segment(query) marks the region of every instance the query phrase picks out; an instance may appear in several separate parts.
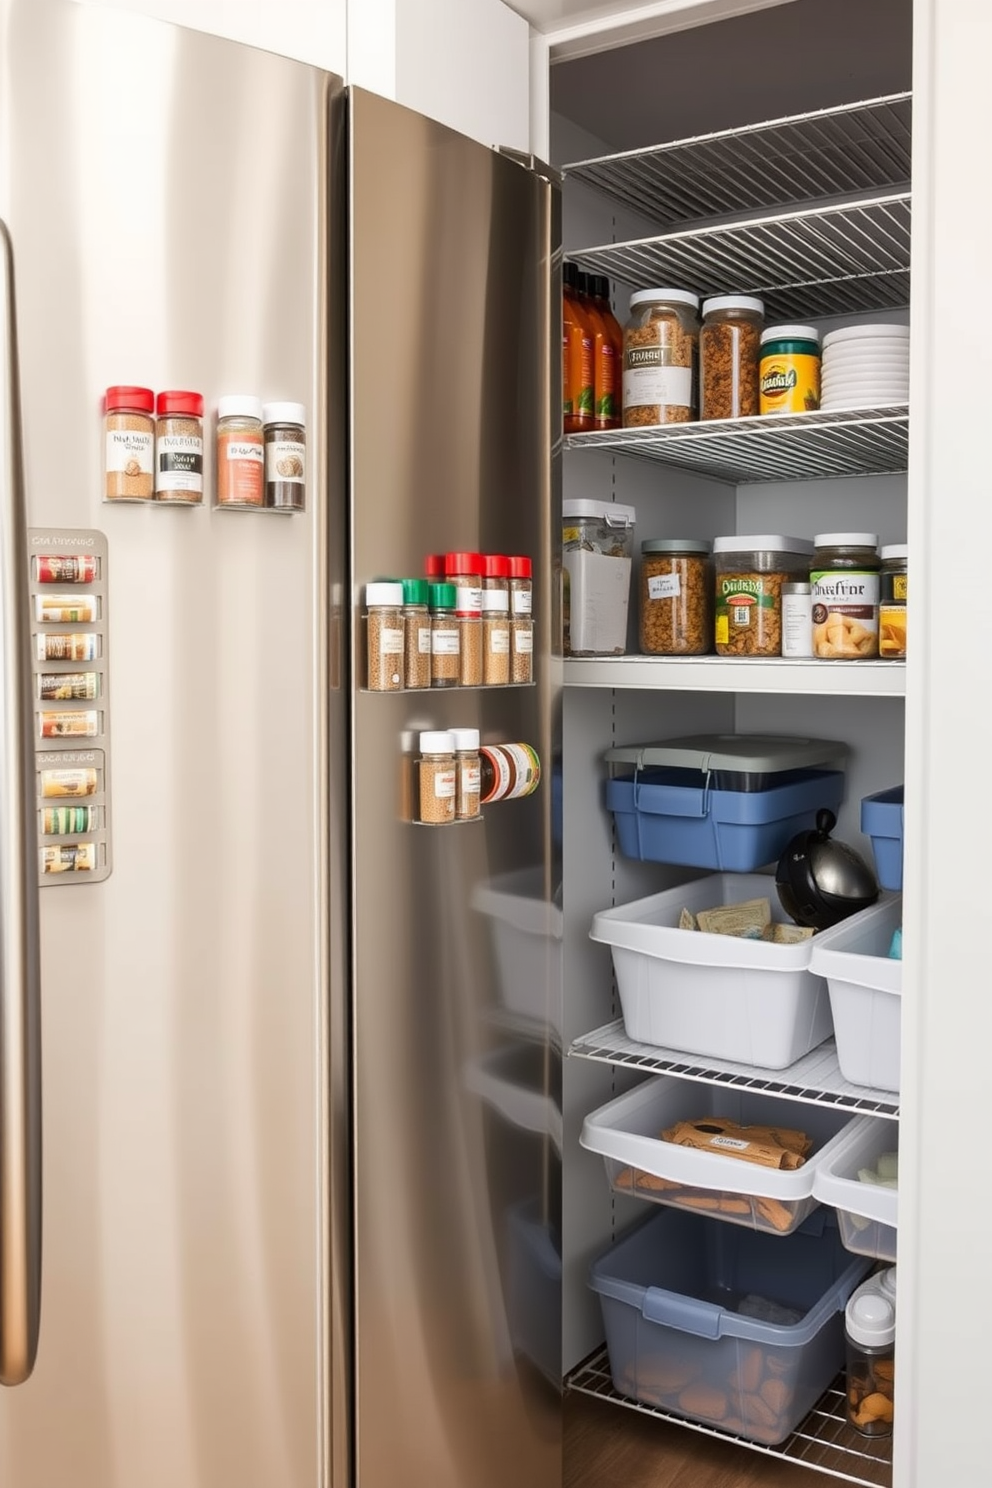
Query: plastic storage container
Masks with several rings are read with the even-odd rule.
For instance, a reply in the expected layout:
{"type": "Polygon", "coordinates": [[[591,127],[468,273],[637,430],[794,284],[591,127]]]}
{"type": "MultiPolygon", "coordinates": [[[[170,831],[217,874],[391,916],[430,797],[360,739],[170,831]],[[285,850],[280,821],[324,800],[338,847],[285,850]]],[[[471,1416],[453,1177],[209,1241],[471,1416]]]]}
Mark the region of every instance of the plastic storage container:
{"type": "Polygon", "coordinates": [[[888,1436],[892,1434],[894,1413],[896,1313],[896,1268],[892,1267],[861,1284],[849,1299],[845,1313],[847,1392],[847,1417],[851,1426],[867,1437],[888,1436]]]}
{"type": "Polygon", "coordinates": [[[562,1374],[562,1258],[554,1235],[542,1219],[538,1200],[526,1200],[510,1207],[506,1216],[506,1306],[511,1338],[515,1352],[526,1356],[550,1381],[556,1390],[560,1390],[562,1374]]]}
{"type": "Polygon", "coordinates": [[[715,649],[718,655],[734,657],[779,656],[782,651],[782,589],[786,583],[807,580],[813,545],[809,540],[778,534],[717,537],[713,546],[715,570],[715,649]]]}
{"type": "Polygon", "coordinates": [[[544,898],[542,870],[529,868],[499,875],[475,887],[471,899],[472,907],[487,918],[496,967],[500,999],[507,1012],[525,1022],[550,1029],[560,1042],[562,1019],[560,982],[563,924],[561,906],[544,898]]]}
{"type": "Polygon", "coordinates": [[[844,1078],[853,1083],[892,1092],[900,1089],[902,961],[888,955],[894,932],[902,926],[902,896],[890,896],[812,938],[811,971],[826,979],[836,1038],[838,1063],[844,1078]]]}
{"type": "Polygon", "coordinates": [[[637,1041],[707,1057],[775,1069],[785,1068],[831,1035],[833,1030],[826,984],[810,970],[811,949],[816,937],[789,946],[677,928],[682,907],[692,911],[764,897],[770,900],[773,919],[781,916],[773,875],[725,873],[712,875],[595,915],[589,937],[611,947],[626,1034],[637,1041]]]}
{"type": "Polygon", "coordinates": [[[699,655],[709,653],[713,643],[713,573],[711,555],[712,544],[708,540],[668,538],[642,541],[639,598],[639,642],[642,653],[663,655],[699,655]]]}
{"type": "Polygon", "coordinates": [[[861,805],[860,830],[871,839],[877,878],[882,889],[897,891],[902,890],[903,861],[904,787],[900,785],[863,798],[861,805]]]}
{"type": "Polygon", "coordinates": [[[749,873],[777,859],[795,833],[814,828],[818,809],[827,806],[836,813],[845,793],[843,767],[849,753],[845,743],[778,736],[744,735],[699,735],[649,745],[610,749],[604,757],[611,769],[633,766],[607,781],[606,805],[615,815],[621,851],[630,858],[749,873]]]}
{"type": "Polygon", "coordinates": [[[843,1308],[871,1263],[847,1254],[823,1210],[792,1236],[777,1238],[711,1223],[698,1216],[664,1209],[626,1235],[591,1267],[590,1285],[600,1296],[614,1387],[624,1395],[751,1440],[772,1444],[783,1441],[815,1404],[845,1362],[843,1308]]]}
{"type": "Polygon", "coordinates": [[[603,1155],[610,1188],[656,1203],[704,1212],[711,1218],[776,1235],[792,1234],[817,1206],[814,1184],[818,1167],[839,1149],[856,1122],[841,1111],[661,1075],[650,1079],[586,1116],[579,1139],[583,1148],[603,1155]],[[661,1140],[660,1133],[681,1121],[696,1121],[705,1116],[728,1118],[739,1125],[777,1126],[804,1131],[813,1144],[802,1166],[789,1172],[661,1140]]]}
{"type": "Polygon", "coordinates": [[[861,1117],[852,1124],[837,1147],[817,1166],[813,1186],[814,1198],[836,1209],[841,1238],[845,1248],[854,1253],[891,1262],[896,1260],[898,1221],[898,1186],[860,1178],[859,1174],[878,1174],[880,1162],[887,1174],[898,1158],[898,1125],[896,1121],[873,1117],[861,1117]]]}
{"type": "Polygon", "coordinates": [[[677,288],[641,289],[630,296],[628,321],[623,331],[622,422],[625,427],[687,422],[694,416],[695,374],[698,359],[699,297],[690,291],[677,288]]]}
{"type": "Polygon", "coordinates": [[[587,499],[566,501],[563,506],[563,558],[564,578],[563,611],[564,647],[565,655],[617,655],[625,653],[635,512],[633,507],[587,499]]]}

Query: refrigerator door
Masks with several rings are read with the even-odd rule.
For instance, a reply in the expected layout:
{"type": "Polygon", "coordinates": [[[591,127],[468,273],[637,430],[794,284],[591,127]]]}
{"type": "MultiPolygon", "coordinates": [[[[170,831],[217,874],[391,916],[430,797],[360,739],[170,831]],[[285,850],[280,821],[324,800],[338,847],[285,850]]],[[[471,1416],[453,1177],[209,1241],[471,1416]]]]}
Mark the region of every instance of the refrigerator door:
{"type": "Polygon", "coordinates": [[[351,90],[352,303],[351,308],[353,647],[353,807],[356,1273],[356,1471],[363,1488],[390,1488],[399,1481],[440,1488],[557,1484],[560,1480],[560,1026],[558,868],[552,823],[560,670],[552,603],[555,364],[552,309],[560,303],[558,190],[520,164],[378,97],[351,90]],[[387,692],[368,690],[361,610],[368,581],[423,575],[426,556],[448,550],[524,555],[534,561],[535,685],[387,692]],[[414,760],[419,732],[461,726],[480,729],[483,743],[518,740],[536,746],[545,773],[536,794],[483,808],[481,821],[435,827],[415,824],[414,760]]]}
{"type": "Polygon", "coordinates": [[[339,80],[296,63],[113,9],[41,0],[3,0],[0,6],[0,211],[11,232],[29,529],[85,548],[93,532],[106,539],[106,673],[113,726],[108,768],[114,855],[107,879],[40,888],[44,1240],[38,1361],[27,1384],[0,1391],[0,1480],[6,1488],[232,1488],[307,1488],[348,1477],[348,1276],[337,1240],[347,1238],[346,1047],[332,1025],[344,1006],[344,940],[330,922],[342,919],[346,732],[338,618],[343,570],[345,303],[342,92],[339,80]],[[203,506],[104,502],[103,392],[112,384],[199,391],[206,401],[203,506]],[[218,397],[233,393],[306,405],[308,496],[304,513],[214,510],[214,427],[218,397]]]}

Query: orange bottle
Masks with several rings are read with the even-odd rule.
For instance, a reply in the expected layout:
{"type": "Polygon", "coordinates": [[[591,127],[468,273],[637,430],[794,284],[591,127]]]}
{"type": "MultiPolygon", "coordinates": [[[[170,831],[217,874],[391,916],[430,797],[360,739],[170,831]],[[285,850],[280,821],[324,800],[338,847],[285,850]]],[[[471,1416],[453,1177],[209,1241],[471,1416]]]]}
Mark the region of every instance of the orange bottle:
{"type": "Polygon", "coordinates": [[[587,432],[594,427],[594,350],[595,328],[580,301],[578,293],[578,271],[576,265],[566,262],[563,267],[563,425],[565,433],[587,432]]]}
{"type": "Polygon", "coordinates": [[[610,429],[620,427],[620,395],[623,341],[623,333],[612,312],[609,301],[609,280],[605,276],[590,275],[586,276],[589,304],[598,321],[594,347],[594,429],[610,429]]]}

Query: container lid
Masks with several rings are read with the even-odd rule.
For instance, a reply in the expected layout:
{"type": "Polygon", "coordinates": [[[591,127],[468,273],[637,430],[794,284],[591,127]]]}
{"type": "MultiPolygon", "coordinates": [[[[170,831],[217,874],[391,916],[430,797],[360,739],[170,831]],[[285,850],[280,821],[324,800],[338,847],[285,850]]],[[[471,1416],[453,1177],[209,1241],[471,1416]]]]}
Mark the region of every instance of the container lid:
{"type": "Polygon", "coordinates": [[[428,605],[428,580],[420,578],[406,578],[402,580],[403,602],[407,605],[428,605]]]}
{"type": "Polygon", "coordinates": [[[478,749],[480,741],[480,731],[475,728],[455,728],[450,731],[455,749],[461,751],[478,749]]]}
{"type": "Polygon", "coordinates": [[[609,762],[631,763],[639,767],[650,766],[682,767],[705,772],[720,770],[754,773],[770,773],[831,764],[843,766],[850,751],[847,743],[794,736],[714,734],[686,736],[654,744],[610,748],[603,757],[609,762]]]}
{"type": "Polygon", "coordinates": [[[444,554],[431,554],[426,557],[424,563],[424,569],[425,575],[429,578],[439,578],[443,579],[444,573],[444,554]]]}
{"type": "Polygon", "coordinates": [[[707,540],[666,538],[662,539],[647,540],[641,543],[641,554],[656,553],[671,553],[684,552],[706,554],[710,554],[713,545],[707,540]]]}
{"type": "Polygon", "coordinates": [[[563,501],[563,519],[568,520],[573,518],[592,517],[606,522],[608,526],[619,527],[633,526],[636,518],[635,508],[617,503],[611,503],[585,498],[567,500],[563,501]]]}
{"type": "Polygon", "coordinates": [[[301,403],[285,401],[268,402],[263,405],[263,423],[268,424],[286,424],[303,426],[305,422],[305,406],[301,403]]]}
{"type": "Polygon", "coordinates": [[[179,414],[194,417],[202,417],[204,405],[203,396],[197,392],[182,390],[171,390],[158,393],[157,401],[157,414],[162,415],[179,414]]]}
{"type": "Polygon", "coordinates": [[[788,324],[768,327],[761,333],[760,344],[764,345],[769,342],[781,340],[800,340],[811,341],[819,345],[820,335],[816,328],[803,325],[788,324]]]}
{"type": "Polygon", "coordinates": [[[762,535],[720,536],[713,540],[713,553],[730,552],[755,552],[762,551],[795,553],[804,555],[813,553],[813,544],[810,540],[782,535],[762,535]]]}
{"type": "Polygon", "coordinates": [[[883,1347],[894,1343],[896,1328],[896,1310],[894,1301],[883,1293],[878,1284],[878,1278],[874,1277],[854,1292],[847,1304],[845,1322],[848,1337],[855,1343],[863,1347],[883,1347]]]}
{"type": "Polygon", "coordinates": [[[451,731],[426,731],[420,733],[419,738],[420,748],[423,753],[441,754],[454,752],[454,740],[451,731]]]}
{"type": "Polygon", "coordinates": [[[451,551],[444,555],[445,575],[477,575],[481,577],[483,569],[483,556],[477,552],[451,551]]]}
{"type": "Polygon", "coordinates": [[[861,547],[877,549],[878,545],[878,535],[873,533],[858,532],[838,533],[826,533],[816,534],[813,540],[816,548],[841,547],[861,547]]]}
{"type": "Polygon", "coordinates": [[[433,582],[428,584],[429,592],[429,603],[432,609],[454,609],[457,595],[455,585],[447,583],[437,583],[433,582]]]}
{"type": "Polygon", "coordinates": [[[124,409],[150,413],[154,412],[155,398],[153,391],[147,388],[127,385],[108,387],[105,396],[105,408],[107,412],[124,409]]]}
{"type": "Polygon", "coordinates": [[[379,581],[366,584],[365,589],[366,605],[379,605],[398,606],[402,605],[404,594],[402,581],[379,581]]]}
{"type": "Polygon", "coordinates": [[[652,288],[634,292],[630,298],[629,304],[631,309],[642,303],[663,302],[685,305],[695,310],[699,309],[700,299],[698,295],[686,290],[675,288],[652,288]]]}
{"type": "Polygon", "coordinates": [[[702,312],[704,316],[712,312],[731,309],[747,310],[760,314],[764,314],[764,302],[758,297],[743,295],[722,295],[705,299],[702,304],[702,312]]]}
{"type": "Polygon", "coordinates": [[[217,414],[219,419],[230,417],[243,417],[256,419],[262,421],[262,403],[260,399],[251,395],[232,394],[219,397],[217,407],[217,414]]]}
{"type": "Polygon", "coordinates": [[[483,554],[482,559],[482,571],[483,577],[492,578],[508,578],[510,573],[509,560],[505,555],[493,554],[483,554]]]}
{"type": "Polygon", "coordinates": [[[880,550],[880,556],[883,561],[888,560],[906,560],[908,556],[908,546],[905,544],[883,545],[880,550]]]}
{"type": "Polygon", "coordinates": [[[530,579],[532,575],[532,561],[530,557],[511,554],[508,558],[509,568],[509,574],[510,578],[530,579]]]}

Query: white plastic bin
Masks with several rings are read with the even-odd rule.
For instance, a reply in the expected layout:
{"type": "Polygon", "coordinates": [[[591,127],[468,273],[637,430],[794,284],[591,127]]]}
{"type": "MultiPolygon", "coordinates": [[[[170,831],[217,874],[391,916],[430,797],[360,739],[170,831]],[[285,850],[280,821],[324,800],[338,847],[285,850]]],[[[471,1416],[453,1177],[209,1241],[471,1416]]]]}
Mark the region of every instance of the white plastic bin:
{"type": "Polygon", "coordinates": [[[500,875],[475,887],[471,899],[472,907],[487,917],[496,964],[500,1000],[507,1011],[527,1022],[548,1027],[560,1041],[562,1022],[560,965],[562,944],[562,912],[560,906],[544,897],[544,880],[541,868],[529,868],[500,875]]]}
{"type": "Polygon", "coordinates": [[[678,929],[681,908],[693,911],[767,896],[774,920],[791,924],[780,908],[773,874],[713,874],[638,901],[595,914],[590,938],[610,945],[626,1033],[631,1039],[700,1056],[782,1070],[830,1036],[833,1030],[825,982],[811,971],[810,960],[815,937],[791,946],[678,929]]]}
{"type": "Polygon", "coordinates": [[[858,1085],[896,1092],[900,1089],[902,961],[888,956],[893,934],[902,924],[902,895],[887,895],[875,905],[814,936],[811,969],[826,979],[836,1036],[838,1062],[845,1079],[858,1085]]]}
{"type": "Polygon", "coordinates": [[[817,1170],[839,1147],[855,1122],[845,1112],[661,1075],[648,1080],[585,1117],[580,1137],[581,1146],[603,1155],[611,1188],[652,1202],[696,1211],[717,1219],[775,1235],[788,1235],[797,1229],[817,1205],[813,1187],[817,1170]],[[660,1140],[659,1133],[679,1121],[708,1116],[726,1117],[744,1125],[776,1125],[805,1131],[814,1144],[802,1167],[786,1172],[660,1140]]]}
{"type": "Polygon", "coordinates": [[[875,1168],[881,1155],[898,1152],[898,1125],[895,1121],[868,1116],[857,1120],[841,1142],[816,1169],[813,1188],[815,1199],[836,1209],[841,1238],[845,1248],[853,1253],[891,1262],[896,1262],[898,1219],[898,1189],[858,1179],[859,1171],[875,1168]]]}

